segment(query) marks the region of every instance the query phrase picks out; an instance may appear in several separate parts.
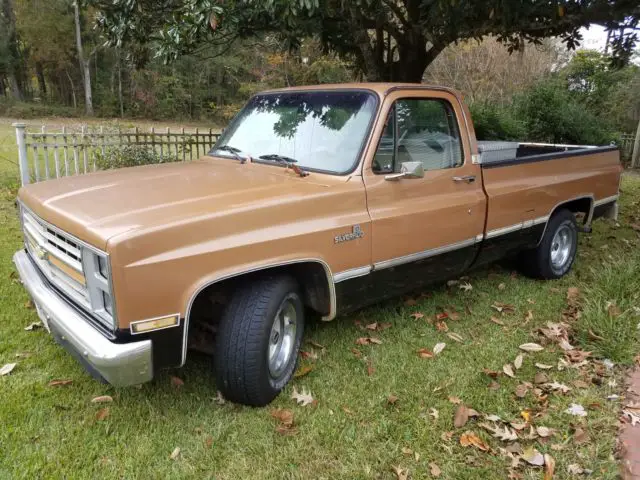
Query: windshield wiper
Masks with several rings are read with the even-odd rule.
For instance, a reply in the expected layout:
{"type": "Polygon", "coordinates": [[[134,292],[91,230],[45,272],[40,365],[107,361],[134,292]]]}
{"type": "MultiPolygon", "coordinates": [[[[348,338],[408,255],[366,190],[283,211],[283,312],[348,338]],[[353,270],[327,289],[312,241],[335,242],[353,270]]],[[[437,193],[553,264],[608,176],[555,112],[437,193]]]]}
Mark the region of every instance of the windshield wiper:
{"type": "Polygon", "coordinates": [[[258,158],[262,160],[273,161],[283,164],[290,168],[297,174],[302,177],[306,177],[310,173],[306,171],[301,167],[295,164],[299,162],[296,159],[286,156],[278,154],[266,154],[264,155],[260,155],[258,158]]]}
{"type": "Polygon", "coordinates": [[[238,148],[227,145],[218,146],[213,148],[210,152],[218,151],[222,151],[231,153],[238,161],[242,164],[246,163],[247,159],[251,159],[249,155],[245,154],[238,148]],[[240,155],[244,155],[244,157],[240,155]]]}

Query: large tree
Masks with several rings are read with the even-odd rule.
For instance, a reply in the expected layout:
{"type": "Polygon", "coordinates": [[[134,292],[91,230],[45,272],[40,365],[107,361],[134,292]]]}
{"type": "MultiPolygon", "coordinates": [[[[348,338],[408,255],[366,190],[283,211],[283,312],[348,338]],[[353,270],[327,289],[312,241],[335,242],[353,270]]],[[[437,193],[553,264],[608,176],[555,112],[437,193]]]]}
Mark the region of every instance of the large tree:
{"type": "Polygon", "coordinates": [[[275,31],[295,47],[304,36],[319,36],[326,48],[353,58],[368,80],[420,81],[426,68],[446,46],[461,40],[480,39],[487,35],[495,36],[512,50],[517,50],[526,42],[538,42],[547,37],[559,37],[569,48],[573,48],[581,41],[580,28],[594,23],[604,25],[612,32],[612,48],[617,58],[626,62],[638,39],[640,8],[637,0],[518,0],[195,0],[92,0],[100,12],[98,20],[113,43],[134,42],[142,44],[151,39],[155,41],[156,53],[167,59],[192,52],[207,43],[229,44],[231,39],[275,31]]]}

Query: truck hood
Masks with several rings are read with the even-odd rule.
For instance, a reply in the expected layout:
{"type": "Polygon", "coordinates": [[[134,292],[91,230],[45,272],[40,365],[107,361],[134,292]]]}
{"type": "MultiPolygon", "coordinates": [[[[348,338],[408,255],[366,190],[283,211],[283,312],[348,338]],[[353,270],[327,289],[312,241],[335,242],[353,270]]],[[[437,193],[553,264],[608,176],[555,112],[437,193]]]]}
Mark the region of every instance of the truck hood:
{"type": "Polygon", "coordinates": [[[296,199],[328,188],[332,182],[344,182],[345,178],[316,174],[302,178],[277,166],[256,164],[240,164],[232,160],[210,158],[192,162],[144,166],[69,177],[25,186],[19,191],[19,199],[30,209],[46,221],[96,247],[105,250],[110,239],[119,235],[141,229],[150,229],[188,221],[194,218],[214,215],[220,212],[227,214],[236,209],[242,210],[273,202],[285,204],[296,199]]]}

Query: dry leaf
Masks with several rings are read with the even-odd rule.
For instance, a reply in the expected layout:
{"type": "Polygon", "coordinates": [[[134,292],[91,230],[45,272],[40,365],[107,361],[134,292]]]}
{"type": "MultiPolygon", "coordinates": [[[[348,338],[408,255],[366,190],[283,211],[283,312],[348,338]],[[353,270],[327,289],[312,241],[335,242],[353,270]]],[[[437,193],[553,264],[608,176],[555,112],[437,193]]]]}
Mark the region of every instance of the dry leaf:
{"type": "Polygon", "coordinates": [[[227,402],[220,391],[217,391],[216,396],[217,397],[213,400],[219,405],[223,405],[227,402]]]}
{"type": "Polygon", "coordinates": [[[447,325],[446,322],[442,321],[437,321],[435,324],[437,330],[446,332],[449,330],[447,325]]]}
{"type": "Polygon", "coordinates": [[[490,307],[501,313],[512,313],[515,311],[515,307],[512,305],[499,302],[494,302],[490,307]]]}
{"type": "Polygon", "coordinates": [[[465,291],[465,292],[473,290],[473,288],[471,284],[467,282],[466,282],[459,285],[459,288],[465,291]]]}
{"type": "Polygon", "coordinates": [[[554,366],[545,364],[539,363],[535,363],[535,366],[538,368],[546,370],[553,368],[553,367],[554,366]]]}
{"type": "Polygon", "coordinates": [[[534,316],[532,310],[528,310],[524,318],[524,324],[526,324],[534,318],[534,316]]]}
{"type": "Polygon", "coordinates": [[[544,463],[545,467],[544,480],[552,480],[555,470],[555,459],[550,455],[545,453],[544,458],[544,463]]]}
{"type": "Polygon", "coordinates": [[[498,289],[501,290],[505,290],[506,286],[506,284],[505,283],[501,283],[498,285],[498,289]]]}
{"type": "Polygon", "coordinates": [[[170,459],[172,460],[176,460],[179,456],[181,451],[180,447],[176,447],[172,452],[170,455],[170,459]]]}
{"type": "Polygon", "coordinates": [[[459,428],[463,427],[467,422],[469,418],[469,412],[466,406],[460,404],[457,409],[454,416],[454,427],[459,428]]]}
{"type": "Polygon", "coordinates": [[[398,397],[392,394],[388,396],[387,399],[388,404],[392,405],[396,405],[395,404],[399,399],[398,397]]]}
{"type": "Polygon", "coordinates": [[[583,406],[579,404],[571,403],[569,407],[565,410],[565,413],[576,416],[580,416],[582,417],[587,416],[587,413],[583,406]]]}
{"type": "Polygon", "coordinates": [[[538,466],[543,466],[545,462],[544,456],[532,446],[525,449],[521,458],[531,465],[538,466]]]}
{"type": "Polygon", "coordinates": [[[405,447],[404,446],[401,450],[401,451],[404,455],[411,456],[415,453],[414,452],[411,448],[405,447]]]}
{"type": "Polygon", "coordinates": [[[578,464],[569,464],[567,468],[568,473],[574,475],[580,475],[584,473],[586,471],[578,464]]]}
{"type": "Polygon", "coordinates": [[[404,469],[399,466],[392,466],[392,471],[396,474],[397,480],[407,480],[408,478],[408,470],[404,469]]]}
{"type": "Polygon", "coordinates": [[[448,337],[457,342],[461,343],[463,342],[463,338],[458,334],[453,332],[446,333],[448,337]]]}
{"type": "Polygon", "coordinates": [[[504,322],[503,322],[497,318],[493,316],[490,319],[492,322],[498,325],[503,326],[505,325],[504,322]]]}
{"type": "Polygon", "coordinates": [[[91,401],[91,403],[105,403],[112,402],[113,400],[113,398],[111,396],[107,395],[101,395],[103,396],[98,396],[93,398],[91,401]]]}
{"type": "Polygon", "coordinates": [[[461,404],[462,400],[458,397],[454,396],[449,396],[448,399],[448,401],[454,404],[461,404]]]}
{"type": "Polygon", "coordinates": [[[298,404],[302,406],[306,406],[314,403],[314,399],[310,391],[306,391],[304,387],[302,389],[302,393],[298,392],[295,386],[294,386],[292,394],[290,398],[294,399],[298,404]]]}
{"type": "Polygon", "coordinates": [[[300,378],[305,376],[311,372],[312,370],[313,372],[313,367],[308,365],[304,366],[300,366],[296,371],[294,375],[294,378],[300,378]]]}
{"type": "Polygon", "coordinates": [[[13,370],[16,367],[17,363],[7,363],[9,364],[5,364],[1,369],[0,367],[0,376],[4,376],[10,374],[13,370]]]}
{"type": "Polygon", "coordinates": [[[184,381],[180,378],[176,376],[171,376],[170,378],[172,386],[179,388],[183,386],[184,385],[184,381]]]}
{"type": "Polygon", "coordinates": [[[578,444],[583,444],[589,442],[590,438],[589,439],[589,434],[583,429],[579,427],[577,427],[573,435],[573,439],[574,443],[578,444]]]}
{"type": "Polygon", "coordinates": [[[546,383],[544,386],[554,391],[559,391],[564,394],[568,393],[568,392],[572,389],[564,384],[556,382],[552,382],[550,383],[546,383]]]}
{"type": "Polygon", "coordinates": [[[517,433],[513,430],[512,430],[505,426],[504,427],[494,426],[489,424],[483,423],[479,425],[490,432],[491,432],[494,437],[499,439],[503,441],[514,441],[518,440],[517,433]]]}
{"type": "Polygon", "coordinates": [[[434,346],[433,353],[435,355],[437,355],[443,351],[446,346],[446,344],[444,343],[438,343],[434,346]]]}
{"type": "Polygon", "coordinates": [[[434,408],[430,408],[430,410],[429,415],[433,417],[436,421],[439,417],[439,412],[438,410],[434,408]]]}
{"type": "Polygon", "coordinates": [[[434,477],[438,477],[442,474],[441,470],[437,464],[433,462],[430,462],[429,464],[430,470],[430,474],[434,477]]]}
{"type": "Polygon", "coordinates": [[[513,363],[513,364],[516,369],[520,369],[522,367],[523,359],[524,358],[522,354],[519,354],[515,359],[513,363]]]}
{"type": "Polygon", "coordinates": [[[509,364],[505,364],[503,367],[503,372],[508,376],[512,378],[514,378],[515,377],[512,366],[509,364]]]}
{"type": "Polygon", "coordinates": [[[53,380],[48,383],[48,386],[64,386],[72,384],[73,380],[69,379],[64,379],[60,380],[53,380]]]}
{"type": "Polygon", "coordinates": [[[519,384],[516,388],[515,393],[518,398],[524,398],[526,395],[528,391],[528,387],[524,384],[519,384]]]}
{"type": "Polygon", "coordinates": [[[420,348],[417,353],[420,358],[431,358],[435,355],[433,353],[425,348],[420,348]]]}
{"type": "Polygon", "coordinates": [[[310,340],[306,342],[307,343],[321,350],[325,350],[326,348],[326,347],[314,341],[310,340]]]}
{"type": "Polygon", "coordinates": [[[551,436],[554,434],[554,430],[550,428],[542,426],[538,426],[537,428],[536,426],[536,431],[537,435],[543,438],[546,438],[551,436]]]}
{"type": "Polygon", "coordinates": [[[543,372],[537,372],[534,377],[534,383],[537,384],[543,384],[549,382],[549,378],[547,374],[543,372]]]}
{"type": "Polygon", "coordinates": [[[366,329],[374,331],[377,330],[378,326],[377,322],[376,322],[369,324],[365,326],[366,329]]]}
{"type": "Polygon", "coordinates": [[[34,322],[25,327],[24,328],[25,331],[30,331],[35,330],[42,327],[43,326],[41,322],[34,322]]]}
{"type": "Polygon", "coordinates": [[[95,417],[97,421],[101,421],[105,419],[110,416],[110,410],[108,406],[97,411],[95,417]]]}
{"type": "Polygon", "coordinates": [[[536,343],[526,343],[519,346],[520,349],[529,352],[538,352],[544,350],[544,347],[536,343]]]}
{"type": "Polygon", "coordinates": [[[420,319],[424,318],[424,314],[420,312],[414,312],[416,313],[412,313],[410,316],[417,320],[420,319]]]}
{"type": "Polygon", "coordinates": [[[459,443],[464,447],[473,446],[483,451],[487,451],[490,449],[488,445],[481,440],[474,432],[470,431],[466,431],[465,433],[461,435],[459,443]]]}

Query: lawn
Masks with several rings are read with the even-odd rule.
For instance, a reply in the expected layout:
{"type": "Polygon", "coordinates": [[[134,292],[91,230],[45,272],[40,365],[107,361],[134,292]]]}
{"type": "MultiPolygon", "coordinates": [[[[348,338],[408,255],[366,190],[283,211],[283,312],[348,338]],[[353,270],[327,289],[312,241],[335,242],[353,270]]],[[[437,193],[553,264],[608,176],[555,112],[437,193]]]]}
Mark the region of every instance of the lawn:
{"type": "Polygon", "coordinates": [[[542,283],[522,277],[508,264],[474,272],[465,280],[381,305],[329,323],[308,325],[299,376],[268,408],[249,408],[219,401],[208,358],[191,355],[185,369],[161,372],[153,382],[137,388],[116,389],[96,382],[42,330],[24,330],[38,319],[15,275],[10,256],[22,246],[12,187],[0,187],[0,365],[18,362],[11,374],[0,377],[0,478],[350,478],[432,478],[461,479],[542,478],[544,469],[522,460],[514,469],[508,451],[547,454],[555,460],[555,478],[580,478],[568,471],[593,471],[591,478],[617,478],[615,443],[622,400],[609,396],[623,394],[623,364],[630,365],[637,351],[640,241],[632,226],[640,217],[640,177],[624,177],[620,222],[598,221],[591,235],[581,235],[577,268],[563,280],[542,283]],[[537,329],[564,319],[570,326],[569,340],[580,358],[582,345],[593,353],[582,366],[578,360],[564,365],[565,353],[558,342],[547,338],[537,329]],[[482,424],[494,425],[485,415],[496,415],[522,430],[507,429],[519,442],[496,439],[482,424]],[[310,391],[317,402],[303,407],[290,398],[293,389],[310,391]],[[274,416],[279,409],[293,413],[293,425],[287,429],[274,416]],[[574,416],[564,412],[572,403],[583,406],[588,416],[574,416]],[[459,425],[470,409],[479,413],[457,429],[453,420],[457,410],[459,425]],[[539,352],[524,352],[518,346],[534,342],[545,348],[539,352]],[[439,354],[431,357],[421,348],[432,352],[437,343],[447,344],[439,354]],[[111,403],[91,403],[93,397],[111,395],[111,403]],[[359,345],[362,337],[376,337],[381,343],[359,345]],[[521,369],[513,366],[518,354],[524,354],[521,369]],[[505,364],[511,364],[513,378],[502,372],[505,364]],[[57,380],[70,380],[61,386],[49,383],[57,380]],[[548,364],[551,369],[542,371],[536,364],[548,364]]]}

